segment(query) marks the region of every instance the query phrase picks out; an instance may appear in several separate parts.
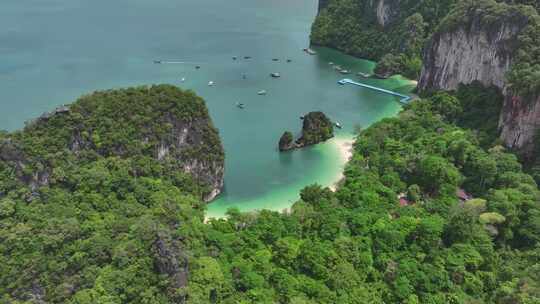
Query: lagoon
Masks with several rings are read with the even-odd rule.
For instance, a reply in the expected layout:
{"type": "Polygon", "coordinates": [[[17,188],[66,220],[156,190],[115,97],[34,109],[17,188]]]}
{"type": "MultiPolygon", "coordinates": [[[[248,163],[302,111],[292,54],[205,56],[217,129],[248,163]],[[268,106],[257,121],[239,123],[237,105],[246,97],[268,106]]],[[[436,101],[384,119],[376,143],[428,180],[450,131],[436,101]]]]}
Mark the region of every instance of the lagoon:
{"type": "MultiPolygon", "coordinates": [[[[337,85],[337,81],[343,77],[327,63],[332,62],[355,72],[371,73],[374,63],[357,59],[329,49],[317,48],[317,56],[310,56],[301,50],[309,45],[309,31],[316,13],[317,1],[299,0],[235,0],[231,1],[217,0],[3,0],[0,8],[0,128],[11,130],[23,127],[24,122],[61,104],[73,102],[80,95],[96,90],[147,84],[167,83],[194,90],[205,99],[214,122],[220,133],[226,152],[226,184],[223,194],[208,206],[208,216],[222,216],[230,206],[245,211],[265,208],[275,210],[287,208],[298,199],[300,189],[315,182],[328,187],[338,180],[345,162],[336,144],[340,140],[351,140],[355,126],[365,127],[383,118],[395,115],[401,108],[396,98],[365,89],[337,85]],[[278,153],[277,143],[284,130],[299,133],[301,125],[300,115],[319,109],[345,127],[337,132],[337,140],[291,153],[278,153]],[[279,72],[282,76],[278,79],[269,77],[272,72],[279,72]],[[169,63],[155,64],[154,60],[187,63],[169,63]],[[264,96],[256,95],[261,89],[269,92],[264,96]],[[245,104],[244,110],[234,106],[238,102],[245,104]]],[[[353,75],[346,75],[369,84],[400,92],[408,92],[413,87],[400,77],[385,80],[357,78],[353,75]]]]}

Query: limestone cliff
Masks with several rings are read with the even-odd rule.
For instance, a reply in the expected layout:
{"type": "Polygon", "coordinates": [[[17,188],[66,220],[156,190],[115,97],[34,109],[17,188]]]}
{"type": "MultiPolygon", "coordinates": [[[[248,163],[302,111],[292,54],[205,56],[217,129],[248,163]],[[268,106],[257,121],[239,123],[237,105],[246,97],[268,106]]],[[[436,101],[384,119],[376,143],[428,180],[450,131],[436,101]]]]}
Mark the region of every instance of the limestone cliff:
{"type": "Polygon", "coordinates": [[[518,149],[529,158],[533,157],[535,146],[534,141],[540,129],[540,95],[525,98],[508,94],[505,99],[505,101],[501,115],[499,124],[501,128],[501,138],[506,146],[511,148],[518,149]]]}
{"type": "Polygon", "coordinates": [[[483,24],[481,16],[472,16],[471,21],[448,31],[440,31],[435,33],[426,49],[424,56],[424,63],[419,84],[419,90],[455,90],[460,83],[469,84],[475,81],[479,81],[486,86],[494,85],[504,90],[506,83],[505,76],[511,66],[518,35],[526,24],[526,19],[519,22],[499,22],[496,27],[488,27],[483,24]]]}
{"type": "Polygon", "coordinates": [[[469,84],[476,80],[487,86],[497,86],[505,96],[504,106],[500,115],[499,124],[502,139],[506,146],[526,153],[532,150],[534,138],[540,124],[540,99],[538,95],[525,97],[514,90],[508,76],[518,62],[523,59],[517,57],[526,52],[523,48],[523,37],[535,20],[527,8],[503,4],[492,1],[482,1],[477,4],[473,4],[449,15],[432,37],[424,53],[424,63],[418,87],[420,91],[443,90],[456,90],[459,84],[469,84]]]}
{"type": "Polygon", "coordinates": [[[294,140],[292,133],[288,131],[284,132],[279,141],[278,147],[281,153],[282,152],[314,145],[325,141],[333,137],[334,137],[334,126],[330,119],[322,112],[317,111],[315,112],[311,112],[303,116],[302,115],[303,122],[302,131],[300,136],[298,139],[294,140]]]}
{"type": "Polygon", "coordinates": [[[51,183],[51,176],[55,168],[70,163],[85,163],[93,161],[97,154],[101,157],[118,157],[123,158],[150,157],[164,164],[168,170],[179,171],[191,176],[201,187],[202,200],[209,201],[219,194],[223,186],[224,170],[224,153],[217,130],[214,128],[203,101],[191,92],[184,92],[170,86],[155,86],[99,92],[83,97],[69,107],[64,106],[37,119],[28,123],[25,130],[0,136],[0,165],[11,166],[15,178],[28,186],[31,192],[35,193],[40,187],[47,186],[51,183]]]}
{"type": "Polygon", "coordinates": [[[319,12],[327,7],[330,1],[328,0],[319,0],[318,5],[318,12],[319,12]]]}
{"type": "Polygon", "coordinates": [[[375,0],[377,1],[372,1],[371,5],[374,10],[376,16],[377,22],[380,26],[385,27],[395,21],[399,16],[400,8],[399,4],[399,0],[375,0]]]}

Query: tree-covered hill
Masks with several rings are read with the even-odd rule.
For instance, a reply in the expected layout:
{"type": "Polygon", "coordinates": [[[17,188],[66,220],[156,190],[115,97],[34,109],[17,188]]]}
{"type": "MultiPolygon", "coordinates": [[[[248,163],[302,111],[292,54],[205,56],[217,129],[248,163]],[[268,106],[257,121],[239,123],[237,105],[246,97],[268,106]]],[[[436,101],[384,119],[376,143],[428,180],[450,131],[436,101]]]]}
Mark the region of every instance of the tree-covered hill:
{"type": "MultiPolygon", "coordinates": [[[[408,0],[404,1],[390,0],[330,0],[324,2],[312,27],[311,42],[316,45],[332,47],[357,57],[374,60],[379,62],[375,72],[382,76],[388,76],[399,73],[416,80],[420,75],[422,64],[422,52],[426,43],[440,24],[456,5],[466,5],[482,1],[462,0],[408,0]]],[[[538,1],[524,0],[493,0],[492,2],[506,2],[510,4],[532,6],[538,9],[538,1]]]]}
{"type": "MultiPolygon", "coordinates": [[[[0,233],[0,287],[1,303],[390,303],[537,303],[540,299],[540,218],[539,191],[532,177],[524,173],[516,157],[491,141],[490,124],[464,124],[463,119],[474,106],[475,91],[465,90],[455,96],[443,93],[412,103],[398,117],[382,120],[358,135],[353,158],[346,168],[345,179],[336,193],[315,185],[304,188],[300,200],[285,214],[266,211],[256,214],[243,214],[231,209],[228,218],[203,223],[205,207],[200,195],[202,190],[191,177],[141,149],[125,154],[89,153],[65,157],[76,153],[43,147],[25,150],[35,160],[57,160],[47,184],[32,189],[17,177],[17,170],[28,171],[4,160],[1,164],[0,233]]],[[[16,139],[21,148],[34,142],[59,142],[67,122],[50,125],[51,131],[37,133],[35,124],[16,134],[3,134],[3,142],[16,139]]],[[[106,111],[97,107],[86,113],[85,117],[95,117],[92,111],[106,111]]],[[[168,87],[156,87],[155,90],[176,91],[168,87]]],[[[71,106],[72,112],[85,102],[71,106]]],[[[113,114],[125,110],[110,108],[113,114]]],[[[137,111],[139,104],[128,111],[137,111]]]]}
{"type": "Polygon", "coordinates": [[[186,285],[188,253],[179,229],[201,221],[205,196],[223,182],[223,151],[218,134],[211,122],[204,102],[192,92],[180,90],[171,86],[162,85],[98,92],[82,97],[72,105],[61,107],[28,124],[24,130],[0,134],[0,293],[1,303],[157,303],[174,302],[182,298],[175,289],[186,285]]]}

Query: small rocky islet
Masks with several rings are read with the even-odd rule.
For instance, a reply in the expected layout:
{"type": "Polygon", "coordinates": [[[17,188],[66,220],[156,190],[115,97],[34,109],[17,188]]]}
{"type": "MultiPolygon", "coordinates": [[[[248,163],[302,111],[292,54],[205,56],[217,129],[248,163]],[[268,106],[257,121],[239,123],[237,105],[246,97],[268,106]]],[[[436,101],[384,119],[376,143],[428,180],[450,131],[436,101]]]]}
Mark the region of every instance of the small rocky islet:
{"type": "Polygon", "coordinates": [[[293,150],[320,143],[334,137],[334,127],[332,121],[322,112],[318,111],[314,111],[303,116],[303,122],[302,131],[300,136],[296,141],[290,131],[285,131],[279,141],[278,147],[281,152],[293,150]]]}

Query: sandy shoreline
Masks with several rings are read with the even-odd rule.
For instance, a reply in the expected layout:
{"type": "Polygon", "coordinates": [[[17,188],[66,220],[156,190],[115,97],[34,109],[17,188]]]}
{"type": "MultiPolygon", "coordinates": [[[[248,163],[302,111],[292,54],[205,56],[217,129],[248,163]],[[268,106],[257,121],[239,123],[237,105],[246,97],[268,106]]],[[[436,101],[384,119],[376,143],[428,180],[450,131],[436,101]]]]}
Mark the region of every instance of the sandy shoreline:
{"type": "MultiPolygon", "coordinates": [[[[349,138],[345,137],[338,138],[334,137],[325,144],[331,145],[337,152],[336,166],[339,166],[339,174],[333,179],[332,184],[327,186],[333,191],[336,191],[339,185],[342,181],[344,177],[344,170],[346,165],[351,158],[353,154],[353,150],[354,138],[350,137],[349,138]]],[[[211,217],[205,214],[204,222],[206,223],[212,218],[226,218],[224,217],[211,217]]],[[[282,208],[278,211],[283,212],[290,212],[290,207],[288,208],[282,208]]]]}
{"type": "Polygon", "coordinates": [[[354,138],[333,138],[332,142],[338,150],[340,158],[340,164],[341,168],[340,173],[335,182],[329,187],[332,191],[336,191],[340,183],[344,177],[344,171],[345,167],[350,159],[352,158],[353,152],[354,138]]]}

